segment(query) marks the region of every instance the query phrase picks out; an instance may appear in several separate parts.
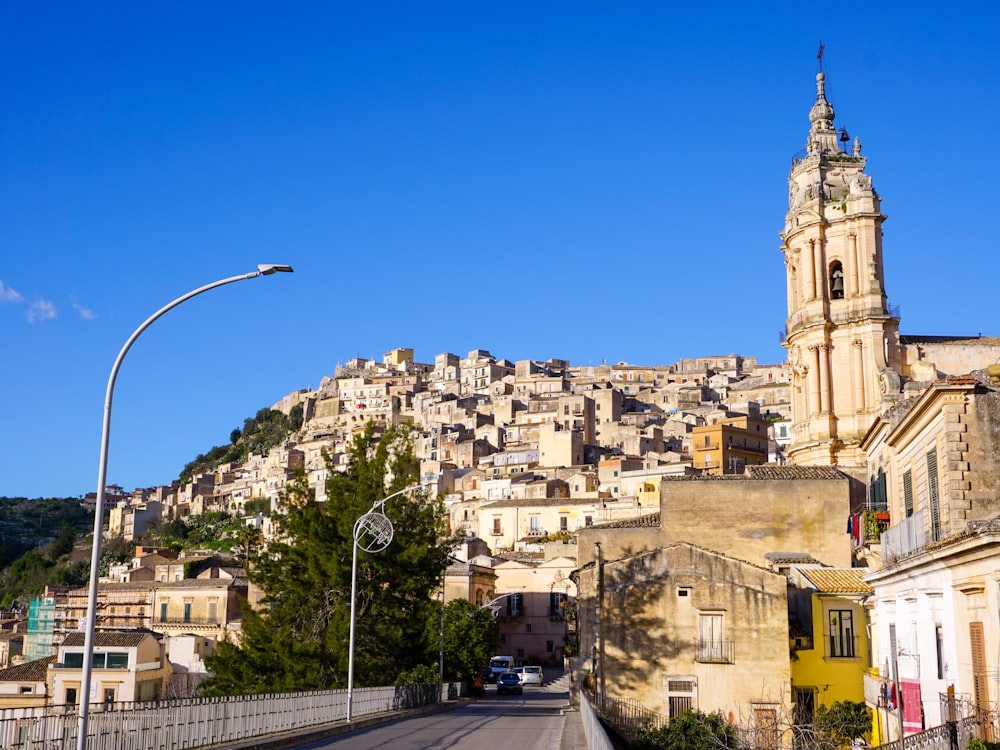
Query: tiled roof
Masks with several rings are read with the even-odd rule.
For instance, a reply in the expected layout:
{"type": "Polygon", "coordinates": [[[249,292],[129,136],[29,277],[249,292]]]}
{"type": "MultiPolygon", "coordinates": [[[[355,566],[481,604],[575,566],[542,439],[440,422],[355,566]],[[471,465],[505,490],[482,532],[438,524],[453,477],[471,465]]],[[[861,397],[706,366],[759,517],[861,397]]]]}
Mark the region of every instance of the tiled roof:
{"type": "Polygon", "coordinates": [[[0,671],[0,682],[42,682],[46,680],[47,676],[48,665],[55,662],[56,656],[50,656],[42,659],[35,660],[1,670],[0,671]]]}
{"type": "Polygon", "coordinates": [[[801,575],[809,581],[819,592],[830,593],[870,594],[874,591],[871,586],[862,580],[862,575],[870,571],[858,568],[820,568],[814,569],[800,569],[801,575]]]}
{"type": "Polygon", "coordinates": [[[973,386],[981,384],[979,380],[970,376],[956,376],[948,376],[943,380],[947,385],[966,386],[973,386]]]}
{"type": "Polygon", "coordinates": [[[763,465],[752,465],[746,467],[746,476],[755,479],[818,479],[843,480],[848,478],[842,472],[831,466],[796,466],[769,464],[763,465]]]}
{"type": "MultiPolygon", "coordinates": [[[[584,528],[589,529],[630,528],[653,528],[661,526],[661,516],[659,512],[643,515],[633,518],[624,519],[595,525],[584,528]]],[[[582,531],[586,529],[580,529],[582,531]]]]}
{"type": "MultiPolygon", "coordinates": [[[[94,646],[99,647],[136,647],[148,636],[154,634],[144,631],[106,631],[94,633],[94,646]]],[[[72,647],[81,647],[85,645],[85,632],[73,632],[67,636],[61,645],[72,647]]]]}
{"type": "Polygon", "coordinates": [[[970,336],[914,335],[900,335],[899,339],[901,344],[915,344],[922,343],[929,344],[938,343],[959,344],[1000,345],[1000,338],[996,337],[970,336]]]}
{"type": "Polygon", "coordinates": [[[507,498],[490,503],[486,501],[480,505],[483,510],[515,507],[519,508],[530,507],[547,507],[593,505],[601,501],[597,498],[524,498],[520,499],[514,498],[507,498]]]}
{"type": "Polygon", "coordinates": [[[731,481],[777,480],[846,480],[848,477],[833,466],[797,466],[769,464],[747,466],[743,474],[708,475],[663,476],[661,481],[666,482],[731,481]]]}

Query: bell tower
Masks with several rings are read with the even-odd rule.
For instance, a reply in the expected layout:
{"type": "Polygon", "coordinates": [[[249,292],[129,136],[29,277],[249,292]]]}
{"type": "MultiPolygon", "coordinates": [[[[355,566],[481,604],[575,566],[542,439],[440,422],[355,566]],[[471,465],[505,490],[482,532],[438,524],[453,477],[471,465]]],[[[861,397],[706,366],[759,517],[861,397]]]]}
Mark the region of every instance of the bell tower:
{"type": "Polygon", "coordinates": [[[898,316],[889,309],[885,291],[882,252],[882,224],[887,217],[881,213],[880,200],[867,174],[859,140],[855,138],[851,152],[841,149],[850,140],[846,130],[834,127],[834,110],[825,95],[825,74],[817,74],[817,95],[809,114],[811,124],[805,151],[794,158],[789,177],[789,208],[781,235],[787,281],[787,317],[784,342],[792,375],[792,417],[789,459],[799,465],[836,465],[848,468],[865,466],[865,457],[859,446],[862,437],[883,408],[883,396],[899,393],[899,365],[898,316]]]}

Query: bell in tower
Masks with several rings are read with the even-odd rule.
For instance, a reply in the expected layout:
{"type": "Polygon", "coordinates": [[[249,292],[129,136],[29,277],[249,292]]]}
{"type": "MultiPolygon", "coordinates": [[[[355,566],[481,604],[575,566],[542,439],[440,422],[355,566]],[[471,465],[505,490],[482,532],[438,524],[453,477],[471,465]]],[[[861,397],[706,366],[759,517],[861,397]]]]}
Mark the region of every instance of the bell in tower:
{"type": "Polygon", "coordinates": [[[830,281],[831,299],[835,300],[844,298],[844,276],[841,264],[839,262],[834,264],[831,273],[830,281]]]}

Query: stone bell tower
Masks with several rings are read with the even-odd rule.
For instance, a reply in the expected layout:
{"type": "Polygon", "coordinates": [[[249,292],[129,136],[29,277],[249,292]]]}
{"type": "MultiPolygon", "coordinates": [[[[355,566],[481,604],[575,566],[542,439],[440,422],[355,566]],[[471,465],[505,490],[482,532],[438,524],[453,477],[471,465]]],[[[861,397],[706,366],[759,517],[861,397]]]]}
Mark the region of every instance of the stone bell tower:
{"type": "Polygon", "coordinates": [[[794,159],[789,178],[789,207],[781,237],[786,269],[788,315],[785,331],[785,345],[792,374],[792,417],[789,459],[798,465],[836,465],[848,468],[865,466],[865,457],[858,444],[883,407],[883,397],[899,393],[899,318],[887,306],[883,267],[880,199],[865,169],[859,139],[855,139],[851,153],[840,149],[849,139],[846,130],[834,127],[834,110],[825,95],[825,75],[817,74],[817,98],[809,113],[811,125],[805,151],[794,159]]]}

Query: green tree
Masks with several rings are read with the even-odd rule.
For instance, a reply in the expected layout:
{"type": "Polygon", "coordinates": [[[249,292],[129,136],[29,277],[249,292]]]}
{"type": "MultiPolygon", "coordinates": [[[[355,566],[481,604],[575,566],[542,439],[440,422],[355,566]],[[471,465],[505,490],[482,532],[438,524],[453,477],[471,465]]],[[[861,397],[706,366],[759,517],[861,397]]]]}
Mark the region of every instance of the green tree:
{"type": "MultiPolygon", "coordinates": [[[[478,607],[465,599],[456,599],[445,605],[444,646],[445,680],[453,681],[470,679],[480,671],[494,653],[499,641],[499,630],[488,607],[478,607]]],[[[440,608],[427,622],[427,639],[436,646],[431,656],[436,663],[440,647],[440,608]]]]}
{"type": "Polygon", "coordinates": [[[72,553],[76,540],[76,533],[71,523],[64,521],[60,527],[59,534],[51,544],[48,551],[51,560],[56,561],[59,557],[72,553]]]}
{"type": "MultiPolygon", "coordinates": [[[[416,483],[419,466],[406,433],[391,429],[378,441],[371,423],[352,445],[348,472],[341,473],[328,463],[327,501],[315,501],[303,472],[298,472],[281,499],[284,513],[278,515],[281,537],[255,556],[249,574],[266,595],[261,610],[245,612],[241,645],[222,643],[207,665],[214,674],[204,685],[205,694],[218,695],[340,688],[346,686],[354,523],[378,500],[416,483]]],[[[442,504],[415,491],[393,498],[383,509],[394,525],[393,540],[385,550],[373,555],[359,549],[356,606],[355,684],[360,685],[392,684],[396,676],[421,664],[429,650],[424,625],[438,605],[431,597],[438,587],[451,545],[442,540],[444,520],[442,504]]]]}
{"type": "Polygon", "coordinates": [[[840,746],[849,746],[855,738],[866,736],[871,731],[872,719],[870,710],[864,702],[838,701],[829,706],[821,705],[817,708],[815,716],[816,727],[820,734],[833,740],[840,746]]]}
{"type": "Polygon", "coordinates": [[[727,722],[719,711],[707,714],[695,709],[691,709],[671,719],[666,726],[656,729],[644,729],[637,732],[632,747],[636,750],[718,750],[724,748],[740,749],[737,728],[727,722]]]}

